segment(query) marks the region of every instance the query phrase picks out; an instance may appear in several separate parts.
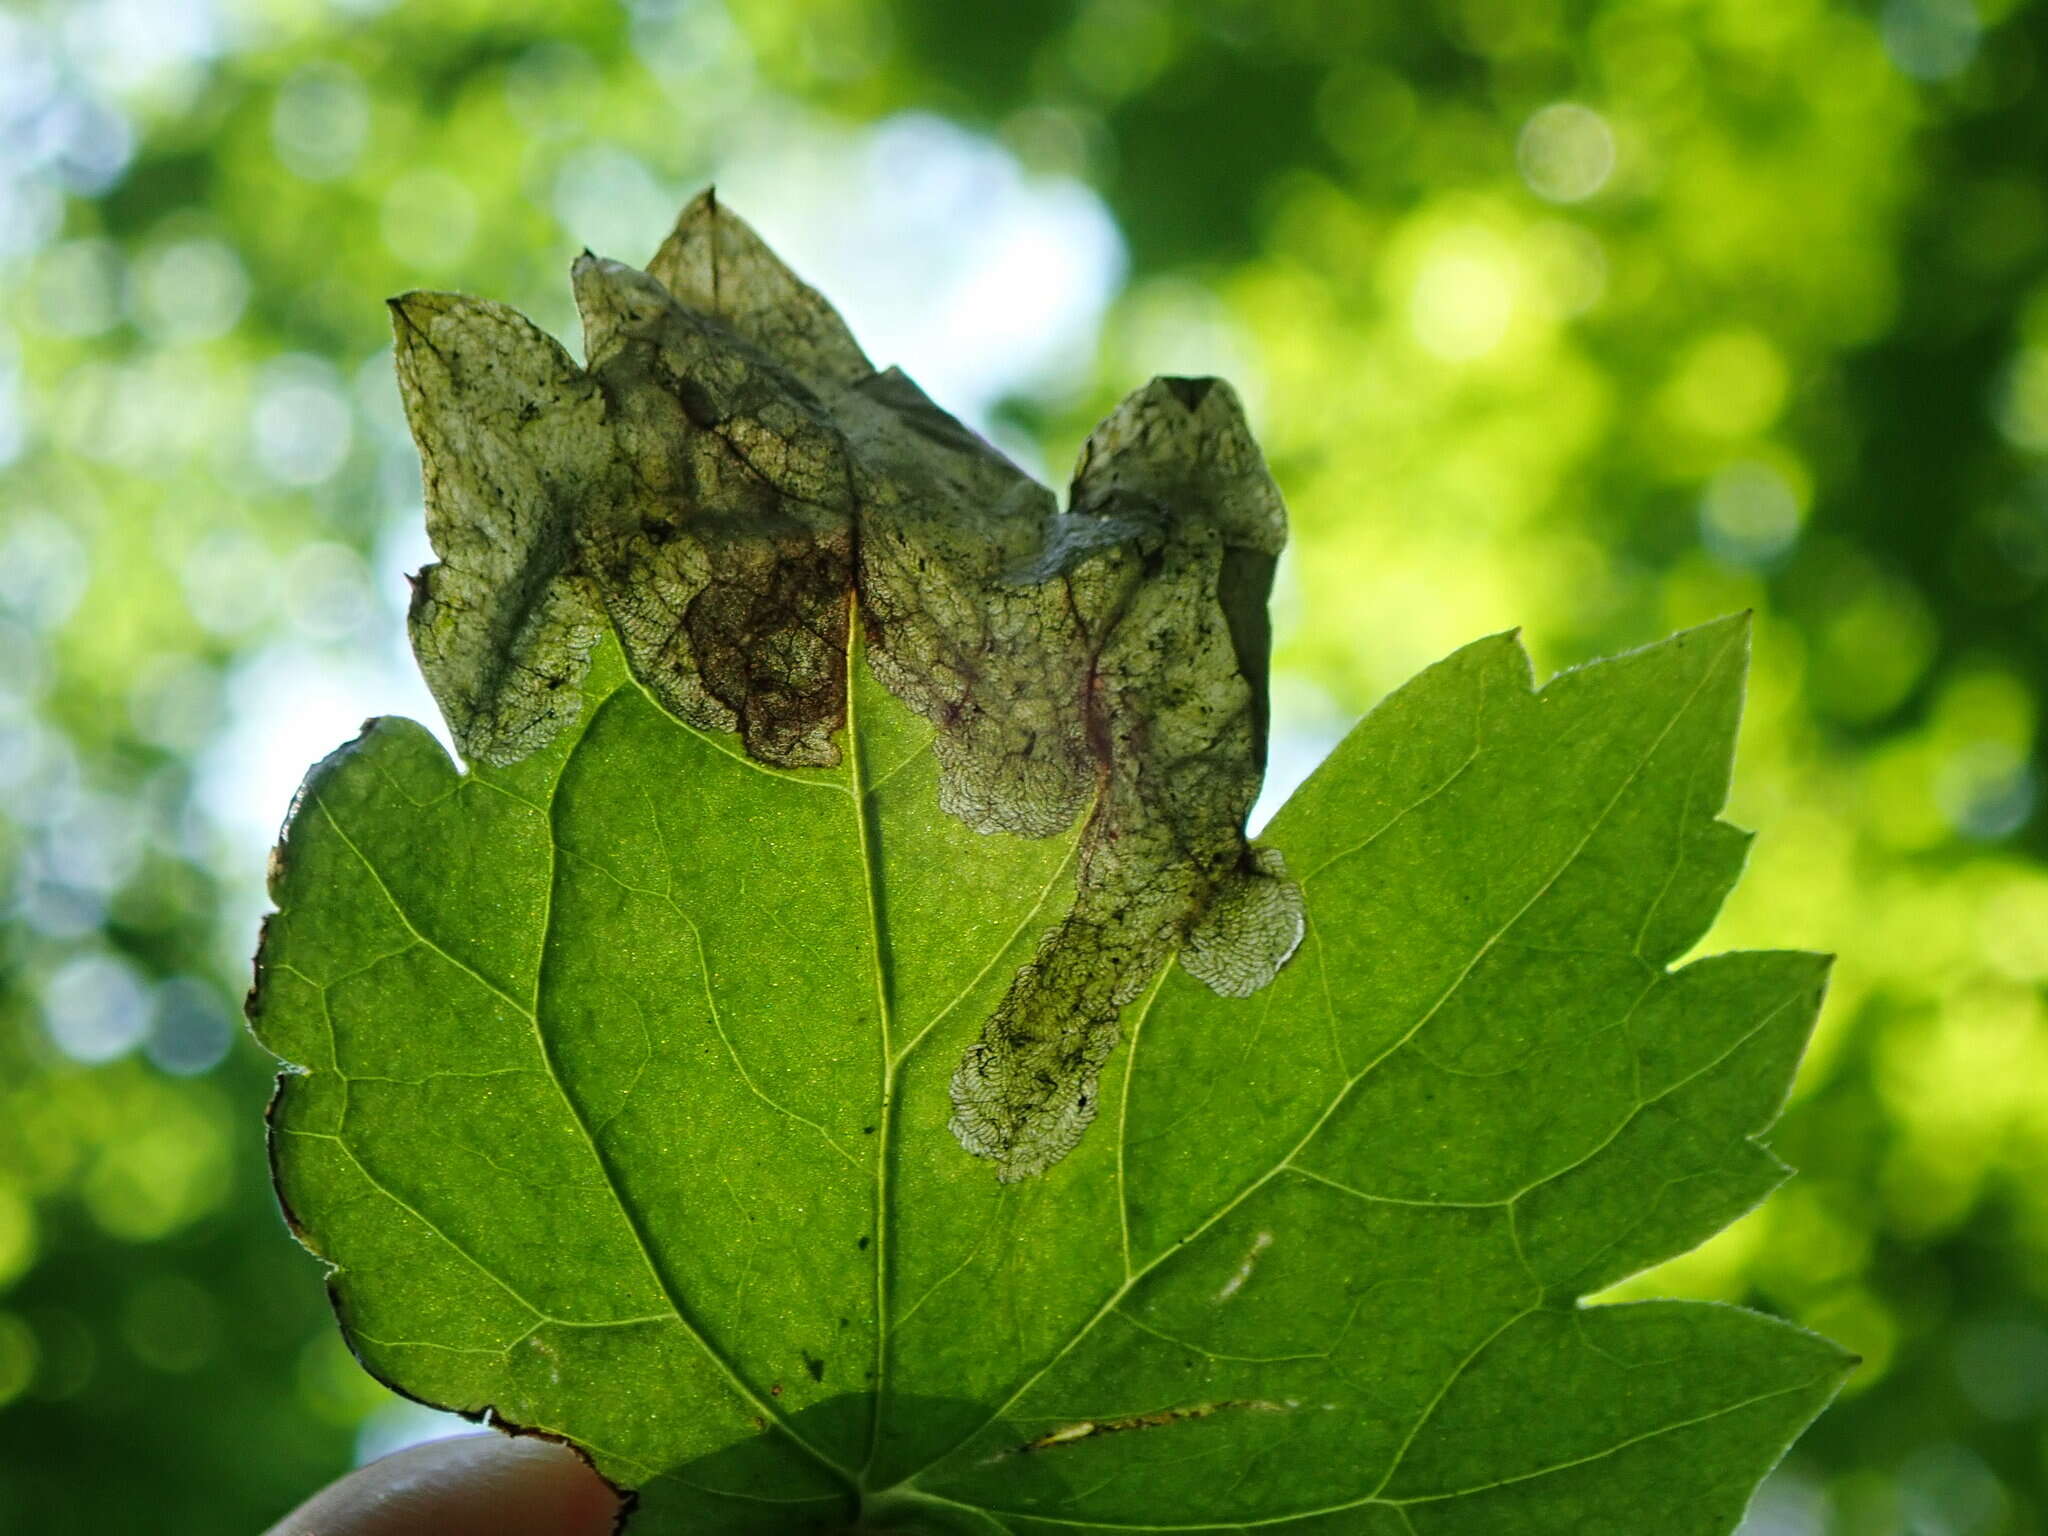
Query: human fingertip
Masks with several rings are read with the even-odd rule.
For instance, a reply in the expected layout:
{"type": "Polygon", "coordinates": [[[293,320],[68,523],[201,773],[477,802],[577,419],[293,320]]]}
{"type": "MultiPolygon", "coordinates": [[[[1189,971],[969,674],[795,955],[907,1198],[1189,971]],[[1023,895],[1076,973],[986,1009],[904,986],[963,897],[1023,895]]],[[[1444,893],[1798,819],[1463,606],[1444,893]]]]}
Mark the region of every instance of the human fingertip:
{"type": "Polygon", "coordinates": [[[373,1462],[328,1487],[271,1529],[267,1536],[609,1536],[616,1528],[620,1506],[618,1493],[567,1446],[536,1437],[487,1433],[427,1442],[373,1462]]]}

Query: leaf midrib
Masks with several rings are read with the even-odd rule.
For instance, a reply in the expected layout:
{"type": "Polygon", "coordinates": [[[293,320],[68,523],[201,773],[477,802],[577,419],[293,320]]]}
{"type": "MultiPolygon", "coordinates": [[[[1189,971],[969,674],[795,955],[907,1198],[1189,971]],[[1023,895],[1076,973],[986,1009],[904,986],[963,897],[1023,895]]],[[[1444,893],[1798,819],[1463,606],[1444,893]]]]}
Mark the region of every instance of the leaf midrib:
{"type": "Polygon", "coordinates": [[[893,1009],[883,921],[883,869],[864,773],[866,755],[858,708],[861,629],[857,604],[849,600],[845,660],[846,697],[845,752],[848,783],[861,859],[880,1042],[881,1079],[878,1108],[873,1232],[874,1356],[869,1397],[870,1434],[867,1457],[853,1480],[856,1491],[863,1490],[880,1449],[888,1383],[892,1233],[890,1179],[894,1160],[897,1063],[893,1045],[893,1009]]]}

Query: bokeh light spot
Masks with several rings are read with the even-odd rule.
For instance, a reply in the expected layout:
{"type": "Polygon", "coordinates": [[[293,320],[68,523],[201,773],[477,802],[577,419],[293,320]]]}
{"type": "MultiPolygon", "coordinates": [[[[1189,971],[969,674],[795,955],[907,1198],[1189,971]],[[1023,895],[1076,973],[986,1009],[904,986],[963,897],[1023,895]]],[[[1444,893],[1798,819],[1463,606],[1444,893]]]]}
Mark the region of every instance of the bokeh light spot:
{"type": "Polygon", "coordinates": [[[1482,358],[1501,344],[1514,313],[1514,285],[1506,254],[1491,236],[1481,231],[1447,235],[1424,257],[1416,276],[1408,309],[1415,339],[1428,351],[1447,361],[1458,362],[1482,358]]]}
{"type": "Polygon", "coordinates": [[[140,1044],[150,1024],[150,998],[146,987],[132,965],[114,955],[93,953],[74,956],[53,973],[43,988],[42,1008],[44,1029],[54,1045],[71,1059],[91,1065],[112,1061],[140,1044]]]}
{"type": "Polygon", "coordinates": [[[1759,1489],[1736,1536],[1826,1536],[1830,1528],[1831,1503],[1825,1485],[1781,1467],[1759,1489]]]}
{"type": "Polygon", "coordinates": [[[1956,1380],[1973,1407],[1988,1418],[2004,1423],[2026,1420],[2048,1410],[2048,1326],[2037,1320],[2013,1318],[1974,1323],[1959,1331],[1952,1354],[1956,1380]]]}
{"type": "Polygon", "coordinates": [[[4,536],[0,536],[0,609],[18,617],[33,630],[46,631],[63,624],[83,596],[90,577],[90,558],[84,542],[72,528],[53,515],[37,510],[17,508],[4,536]]]}
{"type": "MultiPolygon", "coordinates": [[[[596,97],[605,87],[604,77],[588,51],[574,44],[551,37],[532,46],[508,63],[504,73],[504,92],[507,106],[522,128],[538,138],[567,136],[575,119],[575,104],[596,97]]],[[[701,14],[699,8],[691,7],[693,14],[701,14]]]]}
{"type": "Polygon", "coordinates": [[[21,700],[0,697],[0,792],[12,792],[33,778],[37,770],[47,732],[38,722],[21,714],[21,700]]]}
{"type": "Polygon", "coordinates": [[[89,198],[106,192],[120,180],[134,153],[134,132],[126,116],[108,104],[75,90],[61,91],[45,104],[38,127],[39,160],[49,168],[67,192],[89,198]]]}
{"type": "Polygon", "coordinates": [[[271,615],[276,597],[277,563],[259,539],[247,531],[231,529],[213,532],[197,543],[182,562],[180,574],[186,605],[193,617],[208,633],[223,636],[242,634],[263,624],[271,615]]]}
{"type": "Polygon", "coordinates": [[[641,159],[611,145],[585,147],[566,157],[553,178],[552,208],[557,222],[572,240],[598,253],[638,265],[651,255],[674,222],[680,199],[673,190],[662,187],[641,159]]]}
{"type": "MultiPolygon", "coordinates": [[[[37,1255],[35,1210],[24,1191],[11,1183],[0,1183],[0,1293],[4,1291],[29,1270],[37,1255]]],[[[0,1387],[0,1402],[4,1402],[8,1394],[0,1387]]],[[[0,1378],[4,1378],[6,1368],[0,1363],[0,1378]]],[[[0,1344],[0,1352],[4,1352],[4,1344],[0,1344]]]]}
{"type": "Polygon", "coordinates": [[[11,122],[30,120],[55,98],[59,83],[59,60],[50,35],[26,16],[11,10],[0,12],[0,118],[11,122]]]}
{"type": "Polygon", "coordinates": [[[1609,276],[1606,250],[1600,238],[1587,229],[1560,219],[1547,221],[1527,231],[1527,252],[1549,292],[1552,305],[1558,313],[1568,316],[1581,314],[1595,307],[1606,294],[1609,276]]]}
{"type": "Polygon", "coordinates": [[[2037,493],[2020,498],[2002,500],[1978,507],[1968,518],[1957,520],[1949,550],[1949,568],[1959,588],[1976,604],[1992,607],[2011,607],[2027,600],[2048,580],[2048,517],[2037,493]]]}
{"type": "Polygon", "coordinates": [[[1696,342],[1685,354],[1667,386],[1663,399],[1667,416],[1685,432],[1712,438],[1737,439],[1760,433],[1774,422],[1785,404],[1790,382],[1785,360],[1770,339],[1754,329],[1736,329],[1712,333],[1696,342]]]}
{"type": "Polygon", "coordinates": [[[360,555],[349,546],[323,540],[300,547],[284,563],[283,581],[286,613],[294,628],[311,640],[340,641],[362,634],[372,622],[384,617],[370,585],[368,568],[360,555]]]}
{"type": "Polygon", "coordinates": [[[101,1145],[79,1191],[91,1216],[108,1235],[127,1242],[146,1243],[160,1240],[216,1207],[227,1180],[227,1138],[223,1106],[192,1083],[174,1085],[150,1076],[130,1082],[131,1101],[122,1110],[116,1134],[101,1145]]]}
{"type": "Polygon", "coordinates": [[[128,692],[129,720],[143,741],[173,753],[188,754],[202,747],[223,713],[217,669],[188,654],[173,653],[154,656],[140,668],[128,692]]]}
{"type": "Polygon", "coordinates": [[[2001,1481],[1975,1452],[1956,1442],[1943,1442],[1914,1451],[1899,1468],[1900,1505],[1906,1529],[1918,1536],[1987,1536],[2007,1529],[2010,1500],[2001,1481]]]}
{"type": "MultiPolygon", "coordinates": [[[[56,237],[62,227],[65,204],[63,193],[45,176],[0,175],[0,260],[15,258],[40,250],[56,237]]],[[[0,63],[0,75],[4,75],[4,63],[0,63]]]]}
{"type": "Polygon", "coordinates": [[[120,1317],[121,1336],[132,1352],[147,1366],[169,1373],[188,1373],[208,1363],[218,1353],[224,1331],[220,1307],[211,1294],[186,1276],[172,1272],[149,1275],[138,1280],[124,1302],[120,1317]]]}
{"type": "Polygon", "coordinates": [[[175,1076],[193,1076],[209,1071],[225,1057],[232,1044],[234,1027],[214,987],[195,977],[173,977],[156,988],[152,1021],[145,1048],[146,1056],[160,1069],[175,1076]]]}
{"type": "Polygon", "coordinates": [[[1090,94],[1112,101],[1134,93],[1153,81],[1173,58],[1175,39],[1171,10],[1154,0],[1084,0],[1065,39],[1064,60],[1067,69],[1090,94]]]}
{"type": "Polygon", "coordinates": [[[1993,399],[1993,417],[2001,432],[2016,446],[2034,453],[2048,453],[2048,346],[2027,346],[2018,353],[2008,367],[1993,399]]]}
{"type": "Polygon", "coordinates": [[[336,63],[310,65],[289,77],[279,91],[271,116],[272,142],[279,159],[293,174],[312,182],[329,181],[346,174],[356,163],[366,141],[370,123],[368,94],[354,72],[336,63]]]}
{"type": "Polygon", "coordinates": [[[53,246],[36,263],[33,282],[34,316],[41,328],[53,334],[80,337],[104,333],[120,320],[125,300],[125,266],[118,248],[106,240],[80,239],[53,246]]]}
{"type": "Polygon", "coordinates": [[[322,359],[300,355],[276,359],[263,369],[256,384],[251,423],[252,448],[258,467],[271,479],[286,486],[309,487],[333,478],[346,459],[352,439],[352,412],[334,368],[322,359]]]}
{"type": "Polygon", "coordinates": [[[214,0],[182,0],[174,5],[155,0],[73,0],[62,12],[64,39],[69,53],[102,85],[116,91],[142,91],[153,85],[161,87],[181,70],[213,57],[220,49],[223,31],[214,0]]]}
{"type": "Polygon", "coordinates": [[[1863,582],[1821,623],[1812,656],[1811,681],[1813,696],[1823,710],[1847,721],[1877,720],[1903,702],[1924,673],[1933,656],[1938,636],[1935,623],[1918,591],[1901,580],[1874,576],[1863,582]]]}
{"type": "Polygon", "coordinates": [[[197,238],[174,242],[147,254],[137,266],[135,281],[137,320],[154,339],[167,343],[208,340],[224,334],[237,324],[247,301],[249,286],[243,266],[233,249],[218,239],[197,238]]]}
{"type": "Polygon", "coordinates": [[[45,1306],[25,1310],[33,1332],[35,1373],[30,1384],[31,1395],[45,1401],[64,1401],[78,1397],[92,1383],[99,1366],[100,1349],[92,1327],[72,1308],[45,1306]]]}
{"type": "Polygon", "coordinates": [[[25,1393],[37,1375],[38,1353],[36,1333],[22,1317],[12,1312],[0,1312],[0,1408],[4,1408],[25,1393]]]}
{"type": "Polygon", "coordinates": [[[1948,822],[1962,835],[1980,841],[1995,841],[2012,835],[2029,820],[2035,804],[2037,783],[2024,752],[2004,742],[1975,742],[1951,751],[1942,762],[1935,780],[1935,798],[1948,822]]]}
{"type": "Polygon", "coordinates": [[[1790,549],[1798,536],[1804,515],[1801,496],[1784,474],[1768,464],[1755,460],[1740,460],[1722,467],[1709,482],[1701,498],[1699,514],[1702,539],[1709,551],[1728,563],[1742,567],[1769,564],[1790,549]]]}
{"type": "Polygon", "coordinates": [[[1316,105],[1318,126],[1331,146],[1349,159],[1367,164],[1382,161],[1411,140],[1420,112],[1415,90],[1398,75],[1384,69],[1353,64],[1334,71],[1319,92],[1316,105]]]}
{"type": "MultiPolygon", "coordinates": [[[[2023,984],[2048,984],[2048,879],[2031,872],[2006,881],[1987,896],[1980,913],[1977,929],[1985,957],[2000,975],[2023,984]]],[[[2044,1387],[2048,1387],[2048,1376],[2044,1376],[2044,1387]]]]}
{"type": "Polygon", "coordinates": [[[382,202],[380,227],[385,247],[407,267],[432,271],[458,266],[469,250],[477,225],[476,202],[468,187],[456,176],[437,170],[416,170],[397,177],[389,186],[382,202]]]}
{"type": "MultiPolygon", "coordinates": [[[[28,440],[29,424],[24,398],[21,362],[14,349],[6,344],[4,332],[0,332],[0,467],[5,467],[20,456],[28,440]]],[[[0,208],[0,219],[4,219],[4,208],[0,208]]]]}
{"type": "Polygon", "coordinates": [[[1886,52],[1899,71],[1920,81],[1944,81],[1962,73],[1976,55],[1983,27],[1972,0],[1887,0],[1882,12],[1881,29],[1886,52]]]}
{"type": "Polygon", "coordinates": [[[1555,203],[1576,203],[1592,197],[1606,185],[1615,167],[1616,147],[1612,129],[1598,112],[1575,102],[1556,102],[1539,109],[1525,122],[1517,142],[1517,162],[1525,183],[1538,196],[1555,203]]]}
{"type": "Polygon", "coordinates": [[[40,860],[49,878],[68,889],[88,893],[102,903],[133,875],[141,860],[146,832],[143,807],[134,796],[85,791],[38,830],[40,860]]]}

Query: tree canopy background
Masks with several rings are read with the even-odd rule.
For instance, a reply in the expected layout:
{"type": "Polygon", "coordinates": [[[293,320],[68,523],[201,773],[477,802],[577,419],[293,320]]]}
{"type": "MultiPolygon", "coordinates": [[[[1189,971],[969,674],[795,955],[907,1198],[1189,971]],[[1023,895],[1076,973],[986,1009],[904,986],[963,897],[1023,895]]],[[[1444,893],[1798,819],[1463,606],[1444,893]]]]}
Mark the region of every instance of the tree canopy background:
{"type": "Polygon", "coordinates": [[[510,300],[559,332],[577,249],[644,261],[687,194],[709,181],[844,309],[863,342],[1055,480],[1094,419],[1152,373],[1223,372],[1243,390],[1296,522],[1279,601],[1275,779],[1283,790],[1380,694],[1465,639],[1520,623],[1541,665],[1564,666],[1736,608],[1758,610],[1757,668],[1731,809],[1760,833],[1747,878],[1704,948],[1786,943],[1842,956],[1819,1036],[1775,1145],[1801,1177],[1727,1235],[1627,1289],[1743,1300],[1832,1334],[1866,1364],[1757,1502],[1752,1536],[1996,1536],[2048,1528],[2048,816],[2037,793],[2048,614],[2048,7],[2023,0],[1438,0],[1369,6],[1338,0],[803,0],[567,5],[545,0],[27,0],[0,7],[0,1304],[0,1532],[254,1531],[351,1461],[442,1426],[356,1370],[269,1195],[258,1123],[271,1066],[237,1024],[269,841],[302,768],[378,711],[435,719],[401,646],[402,574],[427,556],[381,298],[442,285],[510,300]]]}

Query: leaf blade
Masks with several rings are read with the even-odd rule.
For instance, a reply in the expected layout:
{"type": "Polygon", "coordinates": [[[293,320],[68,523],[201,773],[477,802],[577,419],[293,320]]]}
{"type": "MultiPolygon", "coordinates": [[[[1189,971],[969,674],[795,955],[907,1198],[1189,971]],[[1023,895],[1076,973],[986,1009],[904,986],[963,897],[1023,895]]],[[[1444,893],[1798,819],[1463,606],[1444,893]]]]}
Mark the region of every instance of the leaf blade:
{"type": "Polygon", "coordinates": [[[1284,807],[1258,850],[1241,833],[1265,743],[1264,598],[1285,522],[1233,395],[1213,380],[1154,380],[1090,438],[1069,514],[894,372],[875,374],[827,305],[707,197],[690,208],[650,275],[588,257],[576,266],[591,372],[507,310],[449,296],[410,296],[402,356],[444,566],[428,573],[415,638],[474,766],[462,773],[416,725],[385,721],[313,770],[281,846],[251,1019],[290,1070],[272,1107],[274,1162],[293,1227],[324,1258],[348,1338],[373,1372],[419,1397],[569,1439],[641,1499],[637,1529],[743,1529],[778,1513],[1052,1531],[1331,1525],[1361,1531],[1572,1529],[1601,1521],[1725,1532],[1754,1482],[1839,1383],[1846,1359],[1824,1341],[1747,1313],[1683,1306],[1583,1309],[1579,1298],[1699,1241],[1767,1194],[1786,1171],[1763,1148],[1825,987],[1819,956],[1743,953],[1670,966],[1705,930],[1739,872],[1748,837],[1720,822],[1741,698],[1747,622],[1728,619],[1534,686],[1513,635],[1472,644],[1389,697],[1284,807]]]}

